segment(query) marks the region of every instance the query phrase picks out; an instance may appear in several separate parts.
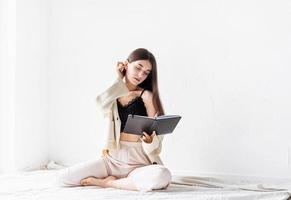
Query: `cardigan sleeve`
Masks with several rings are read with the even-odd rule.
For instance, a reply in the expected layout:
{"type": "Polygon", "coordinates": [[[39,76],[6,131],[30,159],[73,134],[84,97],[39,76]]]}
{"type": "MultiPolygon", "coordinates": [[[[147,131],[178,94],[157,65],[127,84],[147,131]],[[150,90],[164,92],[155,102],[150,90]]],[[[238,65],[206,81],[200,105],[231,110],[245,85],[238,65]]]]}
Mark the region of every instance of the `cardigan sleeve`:
{"type": "Polygon", "coordinates": [[[111,108],[114,102],[118,97],[123,96],[124,96],[130,92],[123,80],[124,79],[122,79],[118,77],[110,87],[96,97],[96,101],[97,105],[101,110],[101,111],[105,117],[106,116],[112,112],[111,108]]]}

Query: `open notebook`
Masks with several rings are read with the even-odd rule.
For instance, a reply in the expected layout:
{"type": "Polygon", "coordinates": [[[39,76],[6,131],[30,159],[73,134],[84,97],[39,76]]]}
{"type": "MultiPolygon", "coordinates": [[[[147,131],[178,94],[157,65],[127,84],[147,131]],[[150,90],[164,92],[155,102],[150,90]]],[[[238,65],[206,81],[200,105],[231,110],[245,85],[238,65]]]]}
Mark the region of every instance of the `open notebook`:
{"type": "Polygon", "coordinates": [[[181,116],[179,115],[163,115],[156,117],[150,117],[146,116],[136,115],[129,114],[126,123],[124,130],[124,132],[131,133],[131,134],[142,135],[144,131],[150,135],[151,135],[154,130],[155,130],[157,135],[172,133],[177,125],[181,118],[181,116]]]}

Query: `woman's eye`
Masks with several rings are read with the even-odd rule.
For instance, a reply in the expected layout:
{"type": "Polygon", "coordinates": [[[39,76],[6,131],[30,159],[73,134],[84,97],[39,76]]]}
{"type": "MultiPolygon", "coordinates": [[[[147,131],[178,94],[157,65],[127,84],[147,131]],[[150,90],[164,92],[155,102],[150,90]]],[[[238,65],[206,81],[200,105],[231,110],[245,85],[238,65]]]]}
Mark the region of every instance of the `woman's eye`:
{"type": "Polygon", "coordinates": [[[136,67],[136,69],[140,70],[142,68],[136,67]]]}

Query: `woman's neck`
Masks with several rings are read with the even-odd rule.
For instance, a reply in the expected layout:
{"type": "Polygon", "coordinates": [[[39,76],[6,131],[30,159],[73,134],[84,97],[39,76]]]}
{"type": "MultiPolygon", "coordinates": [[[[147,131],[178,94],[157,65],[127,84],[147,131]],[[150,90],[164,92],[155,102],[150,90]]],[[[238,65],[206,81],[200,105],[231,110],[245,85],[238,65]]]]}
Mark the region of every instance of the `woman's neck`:
{"type": "Polygon", "coordinates": [[[125,82],[128,89],[131,91],[137,90],[138,86],[134,85],[129,82],[127,78],[125,78],[125,82]]]}

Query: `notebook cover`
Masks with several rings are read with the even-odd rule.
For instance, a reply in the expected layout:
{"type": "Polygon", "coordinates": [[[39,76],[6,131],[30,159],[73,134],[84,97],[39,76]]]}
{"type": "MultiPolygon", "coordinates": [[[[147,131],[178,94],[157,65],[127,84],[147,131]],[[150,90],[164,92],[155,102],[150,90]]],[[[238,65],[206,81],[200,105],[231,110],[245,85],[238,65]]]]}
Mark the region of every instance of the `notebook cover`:
{"type": "Polygon", "coordinates": [[[142,135],[144,131],[150,135],[151,135],[154,130],[155,130],[157,135],[172,133],[181,118],[182,117],[178,115],[174,115],[170,116],[165,115],[165,118],[161,118],[164,116],[160,116],[156,118],[152,118],[145,116],[135,115],[129,114],[126,123],[124,130],[124,132],[138,135],[142,135]]]}

